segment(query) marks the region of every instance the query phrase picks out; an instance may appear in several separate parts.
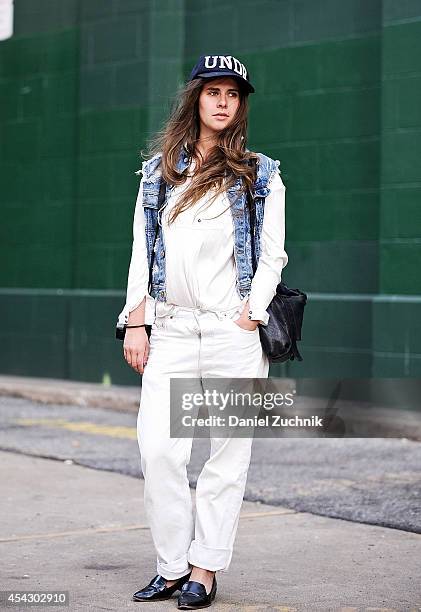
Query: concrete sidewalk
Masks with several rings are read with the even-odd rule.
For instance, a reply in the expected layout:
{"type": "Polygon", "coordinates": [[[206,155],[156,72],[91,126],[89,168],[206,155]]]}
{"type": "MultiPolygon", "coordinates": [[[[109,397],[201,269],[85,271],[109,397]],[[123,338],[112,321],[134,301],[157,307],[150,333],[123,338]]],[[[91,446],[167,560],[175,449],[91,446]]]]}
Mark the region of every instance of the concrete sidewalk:
{"type": "Polygon", "coordinates": [[[125,412],[137,412],[139,404],[141,385],[141,379],[139,375],[139,386],[106,385],[97,383],[46,378],[0,375],[0,395],[4,396],[25,398],[37,402],[48,404],[57,404],[94,407],[108,408],[125,412]]]}
{"type": "MultiPolygon", "coordinates": [[[[170,601],[153,604],[140,604],[131,601],[132,592],[145,585],[156,573],[155,553],[143,509],[143,480],[75,465],[70,462],[55,461],[0,451],[0,477],[3,484],[0,541],[2,557],[1,581],[3,590],[66,590],[70,592],[70,611],[150,609],[161,611],[176,609],[176,596],[170,601]]],[[[227,573],[218,573],[218,593],[211,609],[231,612],[308,611],[333,611],[350,612],[373,609],[414,611],[420,609],[419,565],[421,536],[417,534],[323,517],[256,503],[244,502],[232,563],[227,573]]]]}

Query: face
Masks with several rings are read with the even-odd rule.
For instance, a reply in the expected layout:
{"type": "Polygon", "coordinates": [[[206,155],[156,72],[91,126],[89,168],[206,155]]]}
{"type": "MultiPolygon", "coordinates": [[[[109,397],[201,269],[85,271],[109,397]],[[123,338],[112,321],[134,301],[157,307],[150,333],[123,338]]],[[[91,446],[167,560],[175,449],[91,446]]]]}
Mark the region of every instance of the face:
{"type": "Polygon", "coordinates": [[[207,82],[205,81],[199,97],[199,111],[201,136],[214,134],[224,129],[231,124],[240,105],[240,88],[236,80],[230,77],[220,77],[222,78],[212,79],[207,82]]]}

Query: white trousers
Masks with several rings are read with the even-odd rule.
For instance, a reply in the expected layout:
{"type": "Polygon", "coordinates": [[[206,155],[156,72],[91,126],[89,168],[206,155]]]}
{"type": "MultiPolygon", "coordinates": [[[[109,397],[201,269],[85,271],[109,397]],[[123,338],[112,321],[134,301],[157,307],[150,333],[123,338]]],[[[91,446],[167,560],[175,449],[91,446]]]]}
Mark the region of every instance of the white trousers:
{"type": "Polygon", "coordinates": [[[179,307],[157,302],[156,316],[150,339],[150,354],[143,376],[137,428],[142,470],[145,482],[144,491],[145,511],[157,554],[157,573],[169,580],[183,577],[193,565],[213,571],[227,571],[230,565],[251,455],[252,438],[212,438],[210,455],[199,476],[196,488],[196,511],[195,516],[186,468],[191,456],[192,438],[170,438],[170,378],[197,378],[200,385],[200,377],[268,378],[269,362],[262,350],[258,330],[246,331],[233,322],[240,316],[240,308],[217,312],[179,307]]]}

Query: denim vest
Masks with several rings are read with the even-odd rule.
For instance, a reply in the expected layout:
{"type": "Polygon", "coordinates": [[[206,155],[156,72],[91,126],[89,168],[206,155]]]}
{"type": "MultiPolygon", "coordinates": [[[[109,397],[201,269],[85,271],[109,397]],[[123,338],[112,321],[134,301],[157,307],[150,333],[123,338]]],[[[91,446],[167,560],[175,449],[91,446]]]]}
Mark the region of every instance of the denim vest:
{"type": "MultiPolygon", "coordinates": [[[[238,293],[242,300],[250,292],[253,275],[250,233],[250,221],[246,201],[246,194],[241,194],[242,179],[238,178],[235,184],[227,190],[234,230],[234,255],[237,273],[236,286],[238,293]]],[[[152,250],[158,221],[158,199],[161,175],[160,163],[162,154],[158,153],[142,164],[143,184],[143,206],[144,210],[148,263],[150,267],[152,250]]],[[[255,218],[255,250],[257,263],[260,255],[260,241],[263,222],[265,199],[270,192],[268,185],[276,172],[280,162],[260,153],[257,165],[257,178],[254,188],[255,218]]],[[[152,274],[152,284],[150,295],[160,301],[166,301],[165,243],[162,227],[159,218],[159,228],[155,248],[155,256],[152,274]]],[[[188,153],[183,149],[180,154],[177,166],[177,171],[182,172],[189,165],[188,153]]],[[[167,184],[164,207],[167,200],[168,195],[174,187],[167,184]]]]}

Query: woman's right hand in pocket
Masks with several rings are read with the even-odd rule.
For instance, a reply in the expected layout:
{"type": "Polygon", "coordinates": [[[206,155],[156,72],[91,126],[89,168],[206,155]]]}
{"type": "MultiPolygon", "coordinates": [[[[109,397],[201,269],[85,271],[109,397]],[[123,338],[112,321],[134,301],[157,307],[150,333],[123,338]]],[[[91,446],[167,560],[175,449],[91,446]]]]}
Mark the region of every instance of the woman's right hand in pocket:
{"type": "Polygon", "coordinates": [[[131,328],[126,329],[123,347],[124,355],[126,361],[132,368],[140,374],[142,374],[147,363],[149,354],[149,340],[145,328],[131,328]]]}

